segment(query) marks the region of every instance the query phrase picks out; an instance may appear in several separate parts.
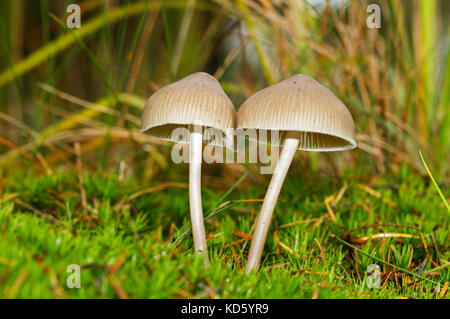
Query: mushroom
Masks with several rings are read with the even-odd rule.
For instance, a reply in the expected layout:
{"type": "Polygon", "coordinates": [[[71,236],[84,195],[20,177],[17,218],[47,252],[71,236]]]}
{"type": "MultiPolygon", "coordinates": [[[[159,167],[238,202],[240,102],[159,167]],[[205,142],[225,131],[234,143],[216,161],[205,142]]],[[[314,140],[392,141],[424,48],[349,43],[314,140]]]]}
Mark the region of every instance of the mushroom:
{"type": "Polygon", "coordinates": [[[208,136],[202,132],[207,129],[214,129],[229,135],[229,129],[234,128],[236,113],[232,102],[224,92],[218,81],[212,76],[203,72],[199,72],[190,75],[178,81],[161,88],[148,99],[141,116],[142,125],[140,131],[157,138],[189,144],[189,194],[190,212],[194,245],[196,253],[203,255],[205,266],[209,265],[201,198],[201,178],[202,146],[203,140],[207,140],[208,136]],[[172,133],[176,128],[182,128],[189,130],[187,136],[176,139],[172,133]]]}
{"type": "Polygon", "coordinates": [[[270,222],[284,179],[297,149],[309,151],[336,151],[352,149],[356,147],[353,118],[345,105],[329,90],[307,75],[297,74],[279,83],[261,90],[249,97],[240,107],[237,114],[237,129],[254,129],[279,132],[281,136],[279,144],[282,144],[282,150],[278,161],[275,167],[256,225],[251,244],[246,267],[246,272],[250,273],[253,269],[258,269],[270,222]]]}

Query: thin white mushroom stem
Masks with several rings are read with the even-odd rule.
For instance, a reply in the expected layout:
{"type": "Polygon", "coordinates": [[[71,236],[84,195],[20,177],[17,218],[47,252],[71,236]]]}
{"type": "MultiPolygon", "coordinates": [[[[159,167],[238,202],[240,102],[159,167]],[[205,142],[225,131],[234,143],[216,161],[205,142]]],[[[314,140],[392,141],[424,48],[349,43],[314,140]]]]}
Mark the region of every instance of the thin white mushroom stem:
{"type": "Polygon", "coordinates": [[[193,131],[190,134],[190,150],[189,173],[189,195],[190,211],[192,230],[195,252],[204,256],[204,265],[209,267],[209,259],[207,247],[203,215],[201,193],[201,175],[202,153],[202,142],[203,136],[201,132],[193,131]]]}
{"type": "Polygon", "coordinates": [[[257,218],[257,222],[250,248],[246,268],[247,275],[254,269],[257,270],[259,266],[269,227],[272,216],[280,191],[293,158],[299,144],[299,133],[293,132],[288,132],[277,164],[273,174],[267,191],[264,200],[260,213],[257,218]]]}

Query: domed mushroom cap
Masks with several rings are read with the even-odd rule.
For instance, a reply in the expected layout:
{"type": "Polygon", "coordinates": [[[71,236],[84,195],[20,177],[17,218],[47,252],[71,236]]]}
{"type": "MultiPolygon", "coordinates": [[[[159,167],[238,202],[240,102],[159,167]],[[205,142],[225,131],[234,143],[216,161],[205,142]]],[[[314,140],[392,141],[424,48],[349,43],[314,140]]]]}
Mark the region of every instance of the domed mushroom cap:
{"type": "MultiPolygon", "coordinates": [[[[235,124],[236,113],[232,102],[224,92],[218,81],[212,76],[203,72],[199,72],[190,75],[178,81],[163,87],[153,94],[147,101],[141,116],[141,131],[156,138],[180,142],[189,142],[189,140],[172,139],[172,130],[180,127],[189,128],[190,125],[196,125],[216,129],[224,132],[227,129],[234,128],[235,124]]],[[[203,138],[207,139],[210,137],[206,136],[203,138]]]]}
{"type": "Polygon", "coordinates": [[[244,129],[252,128],[266,130],[276,130],[281,132],[292,131],[300,132],[300,141],[298,149],[313,151],[336,151],[356,148],[356,143],[353,118],[347,108],[333,93],[311,77],[299,73],[279,83],[261,90],[249,97],[240,107],[237,114],[237,129],[244,129]]]}

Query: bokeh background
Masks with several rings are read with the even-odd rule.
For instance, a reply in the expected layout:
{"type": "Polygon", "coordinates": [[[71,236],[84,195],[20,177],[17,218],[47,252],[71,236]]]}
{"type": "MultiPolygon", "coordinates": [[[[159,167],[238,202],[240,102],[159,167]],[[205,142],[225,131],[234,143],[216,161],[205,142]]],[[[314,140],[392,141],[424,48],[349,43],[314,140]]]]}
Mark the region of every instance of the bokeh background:
{"type": "Polygon", "coordinates": [[[139,118],[143,103],[158,88],[193,72],[204,71],[216,76],[237,107],[247,97],[257,90],[297,73],[307,73],[332,90],[349,107],[355,120],[359,151],[330,154],[299,154],[304,166],[316,170],[338,173],[344,167],[353,167],[375,175],[399,170],[403,164],[424,173],[419,156],[419,149],[424,153],[428,164],[441,183],[449,180],[450,123],[449,2],[436,0],[424,1],[375,1],[381,8],[381,29],[369,29],[366,25],[368,1],[238,0],[234,1],[220,0],[80,1],[82,28],[69,30],[64,25],[67,16],[66,7],[71,1],[17,1],[1,1],[0,102],[0,167],[8,170],[23,159],[37,165],[28,169],[48,169],[43,161],[59,162],[64,158],[65,145],[83,139],[82,152],[94,159],[93,164],[116,169],[122,159],[128,174],[135,174],[144,168],[146,178],[153,178],[158,169],[147,156],[149,151],[161,152],[161,163],[166,163],[167,152],[162,151],[138,134],[139,118]],[[106,156],[104,148],[107,143],[109,148],[106,156]]]}

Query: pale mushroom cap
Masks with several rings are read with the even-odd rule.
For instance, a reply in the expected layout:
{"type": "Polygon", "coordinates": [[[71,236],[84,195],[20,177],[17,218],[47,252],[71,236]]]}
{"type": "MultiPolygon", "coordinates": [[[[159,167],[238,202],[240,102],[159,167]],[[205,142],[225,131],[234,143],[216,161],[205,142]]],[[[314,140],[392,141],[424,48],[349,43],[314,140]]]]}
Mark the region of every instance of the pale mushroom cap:
{"type": "MultiPolygon", "coordinates": [[[[236,113],[232,102],[224,92],[218,81],[212,76],[203,72],[197,72],[175,82],[163,87],[153,94],[147,101],[141,116],[141,131],[156,138],[179,142],[189,142],[188,138],[183,140],[183,137],[173,138],[172,135],[173,130],[180,127],[187,128],[190,126],[201,126],[205,128],[212,128],[221,131],[214,134],[223,132],[227,133],[227,129],[234,128],[235,126],[236,113]]],[[[204,137],[207,141],[211,136],[205,133],[204,137]]],[[[216,141],[216,144],[223,144],[223,141],[216,141]]]]}
{"type": "MultiPolygon", "coordinates": [[[[240,107],[237,114],[237,129],[256,129],[278,131],[282,132],[293,131],[301,132],[298,149],[313,151],[336,151],[356,148],[356,143],[353,119],[347,107],[329,90],[307,75],[297,74],[279,83],[261,90],[249,97],[240,107]]],[[[280,134],[280,145],[283,138],[280,134]]]]}

